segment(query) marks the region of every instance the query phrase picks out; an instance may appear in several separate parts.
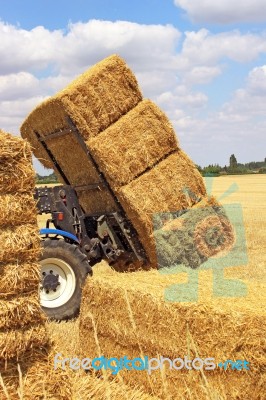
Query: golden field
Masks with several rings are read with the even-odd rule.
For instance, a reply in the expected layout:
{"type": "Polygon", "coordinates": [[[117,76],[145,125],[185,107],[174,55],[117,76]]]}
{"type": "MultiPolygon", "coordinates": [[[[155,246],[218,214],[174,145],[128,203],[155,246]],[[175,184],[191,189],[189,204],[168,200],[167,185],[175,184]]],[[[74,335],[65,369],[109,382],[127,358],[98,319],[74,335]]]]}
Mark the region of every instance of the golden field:
{"type": "MultiPolygon", "coordinates": [[[[248,312],[252,314],[265,315],[265,306],[266,288],[265,277],[266,255],[266,175],[245,175],[243,176],[224,176],[216,178],[206,178],[207,186],[212,182],[212,194],[218,198],[228,191],[229,195],[220,200],[222,204],[240,203],[243,210],[244,221],[248,255],[248,265],[225,268],[225,278],[241,279],[247,285],[248,293],[246,297],[238,299],[231,298],[217,299],[212,296],[212,270],[199,271],[199,305],[210,304],[223,310],[232,310],[238,312],[248,312]]],[[[101,380],[79,371],[70,377],[73,391],[73,399],[85,399],[89,398],[102,399],[138,399],[145,398],[156,399],[156,393],[150,395],[141,393],[138,388],[136,393],[124,385],[123,378],[118,378],[119,388],[116,381],[110,382],[104,375],[101,380]],[[120,389],[127,390],[129,391],[122,396],[120,389]]],[[[54,322],[47,322],[48,331],[53,343],[52,353],[60,352],[67,357],[72,357],[81,353],[79,339],[79,327],[80,323],[79,318],[77,320],[58,324],[54,322]]],[[[163,290],[167,284],[169,277],[160,274],[156,271],[151,271],[149,287],[151,293],[161,289],[163,298],[163,290]]],[[[109,267],[103,262],[94,267],[94,277],[100,277],[108,274],[109,267]]],[[[206,399],[230,399],[222,392],[210,392],[206,389],[206,399]]],[[[183,283],[187,280],[186,274],[180,274],[176,282],[183,283]]],[[[263,399],[263,394],[254,392],[252,399],[263,399]]],[[[193,393],[188,390],[185,398],[190,399],[195,398],[193,393]]],[[[40,216],[40,225],[44,224],[45,216],[40,216]]],[[[208,375],[204,384],[208,388],[208,375]]],[[[137,284],[141,285],[141,277],[137,284]]],[[[139,384],[136,380],[136,388],[139,384]]]]}

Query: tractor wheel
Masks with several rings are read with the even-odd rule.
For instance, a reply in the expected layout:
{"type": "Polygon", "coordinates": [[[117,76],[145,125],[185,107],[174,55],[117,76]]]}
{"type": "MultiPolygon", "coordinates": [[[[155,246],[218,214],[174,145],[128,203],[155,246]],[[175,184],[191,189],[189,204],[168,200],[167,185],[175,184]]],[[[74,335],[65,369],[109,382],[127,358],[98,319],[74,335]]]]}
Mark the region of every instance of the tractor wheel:
{"type": "Polygon", "coordinates": [[[40,303],[43,310],[50,319],[61,320],[73,318],[78,314],[81,300],[82,288],[85,282],[87,275],[92,275],[92,270],[87,258],[79,249],[76,245],[67,243],[63,240],[52,240],[48,239],[43,242],[43,251],[41,257],[40,303]]]}

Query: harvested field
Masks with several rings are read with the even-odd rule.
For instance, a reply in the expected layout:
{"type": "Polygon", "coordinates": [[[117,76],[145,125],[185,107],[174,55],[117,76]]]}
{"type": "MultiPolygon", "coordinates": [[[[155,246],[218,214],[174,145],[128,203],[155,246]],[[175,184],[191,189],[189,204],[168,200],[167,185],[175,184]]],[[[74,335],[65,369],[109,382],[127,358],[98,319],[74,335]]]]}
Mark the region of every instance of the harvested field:
{"type": "MultiPolygon", "coordinates": [[[[175,275],[164,275],[155,270],[126,274],[118,274],[102,263],[94,267],[95,286],[91,290],[86,300],[88,312],[86,319],[60,323],[48,322],[47,327],[52,346],[46,356],[40,351],[36,362],[29,354],[24,359],[29,365],[21,364],[22,376],[21,380],[14,364],[3,375],[6,389],[12,400],[20,399],[15,388],[23,389],[24,399],[71,399],[75,400],[128,398],[141,400],[171,398],[171,393],[176,393],[174,398],[179,399],[229,400],[236,398],[263,399],[263,385],[265,381],[263,370],[265,361],[262,354],[264,343],[263,330],[265,315],[265,254],[260,250],[266,246],[265,225],[266,221],[265,204],[266,197],[264,176],[254,176],[250,177],[226,177],[214,179],[213,190],[214,195],[220,195],[236,180],[240,190],[220,203],[241,202],[243,206],[249,259],[248,265],[226,268],[224,272],[225,278],[238,279],[242,277],[249,288],[246,298],[213,298],[213,270],[199,270],[199,302],[172,305],[163,301],[163,290],[173,283],[187,283],[188,277],[186,272],[175,275]],[[150,350],[155,358],[161,352],[165,357],[169,349],[175,357],[183,357],[198,352],[199,356],[210,352],[209,356],[231,358],[235,355],[247,359],[255,370],[251,372],[233,371],[220,372],[206,371],[202,374],[185,373],[180,371],[164,371],[159,375],[157,370],[153,372],[149,381],[144,371],[128,371],[128,374],[113,376],[106,374],[100,379],[98,374],[85,373],[81,371],[61,370],[53,371],[53,357],[60,351],[64,357],[93,357],[100,350],[95,345],[93,320],[88,317],[90,310],[99,320],[99,325],[96,330],[102,353],[106,356],[141,356],[140,344],[145,351],[150,350]],[[125,296],[121,297],[122,290],[120,286],[125,286],[131,308],[132,315],[125,296]],[[115,305],[122,300],[124,301],[124,309],[115,305]],[[106,333],[101,335],[102,323],[107,328],[106,333]],[[138,290],[138,296],[133,299],[130,294],[138,290]],[[79,340],[79,325],[83,327],[79,340]],[[107,287],[112,286],[108,294],[104,283],[107,287]],[[134,323],[141,331],[134,330],[134,323]],[[118,293],[120,297],[112,296],[114,292],[118,293]],[[106,313],[102,312],[102,304],[106,309],[106,313]],[[93,299],[93,292],[99,297],[93,299]],[[96,291],[100,286],[101,292],[96,291]],[[176,322],[175,326],[171,318],[176,322]],[[156,319],[157,325],[153,324],[156,319]]],[[[21,352],[19,331],[11,342],[18,345],[17,353],[21,352]]],[[[27,340],[34,340],[30,334],[24,342],[26,347],[27,340]]],[[[36,336],[33,346],[40,345],[36,336]]],[[[9,398],[0,389],[3,399],[9,398]]],[[[2,344],[0,335],[0,349],[4,348],[2,344]]]]}
{"type": "Polygon", "coordinates": [[[87,282],[82,313],[80,319],[80,341],[82,352],[81,358],[87,356],[92,358],[100,353],[108,357],[122,356],[141,357],[146,354],[156,358],[160,353],[164,356],[181,357],[194,355],[215,357],[217,361],[229,359],[247,359],[250,363],[251,371],[206,371],[202,374],[195,370],[190,373],[164,370],[161,375],[155,370],[149,378],[144,371],[122,371],[116,379],[131,385],[136,383],[147,393],[154,393],[160,398],[193,399],[235,399],[248,398],[256,400],[264,398],[263,388],[265,384],[265,339],[263,333],[265,329],[265,277],[266,253],[262,250],[266,245],[265,227],[266,219],[266,185],[265,176],[230,176],[212,179],[208,178],[208,184],[213,181],[213,195],[220,196],[237,182],[239,190],[220,200],[222,204],[238,203],[242,204],[249,260],[247,265],[234,266],[224,269],[225,282],[230,286],[230,279],[242,279],[248,289],[246,297],[215,297],[213,282],[215,270],[198,270],[191,273],[198,273],[198,301],[187,303],[170,303],[164,301],[164,291],[175,283],[175,292],[188,282],[189,276],[186,272],[169,275],[155,271],[118,274],[103,263],[94,268],[94,278],[87,282]],[[88,303],[88,297],[94,300],[88,303]]]}

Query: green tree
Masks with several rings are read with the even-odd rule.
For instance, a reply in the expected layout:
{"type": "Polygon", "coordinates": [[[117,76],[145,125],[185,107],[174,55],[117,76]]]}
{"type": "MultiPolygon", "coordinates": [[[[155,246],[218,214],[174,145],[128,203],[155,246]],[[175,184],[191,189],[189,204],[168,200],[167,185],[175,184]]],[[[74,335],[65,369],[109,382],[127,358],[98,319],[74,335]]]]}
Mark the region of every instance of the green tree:
{"type": "Polygon", "coordinates": [[[237,160],[234,154],[233,153],[230,157],[229,163],[230,167],[230,168],[235,169],[237,166],[237,160]]]}

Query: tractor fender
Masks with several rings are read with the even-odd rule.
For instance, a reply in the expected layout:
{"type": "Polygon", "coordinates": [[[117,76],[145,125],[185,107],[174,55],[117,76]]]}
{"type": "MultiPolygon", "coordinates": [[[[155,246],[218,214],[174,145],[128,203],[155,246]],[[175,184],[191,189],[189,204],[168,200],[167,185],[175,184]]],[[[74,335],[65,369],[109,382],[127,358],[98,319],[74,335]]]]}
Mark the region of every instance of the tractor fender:
{"type": "Polygon", "coordinates": [[[57,229],[46,228],[42,228],[41,230],[40,228],[40,235],[46,235],[47,238],[50,234],[55,235],[60,235],[66,238],[73,240],[73,242],[77,243],[78,244],[80,243],[78,238],[74,235],[66,231],[61,230],[57,229]]]}

